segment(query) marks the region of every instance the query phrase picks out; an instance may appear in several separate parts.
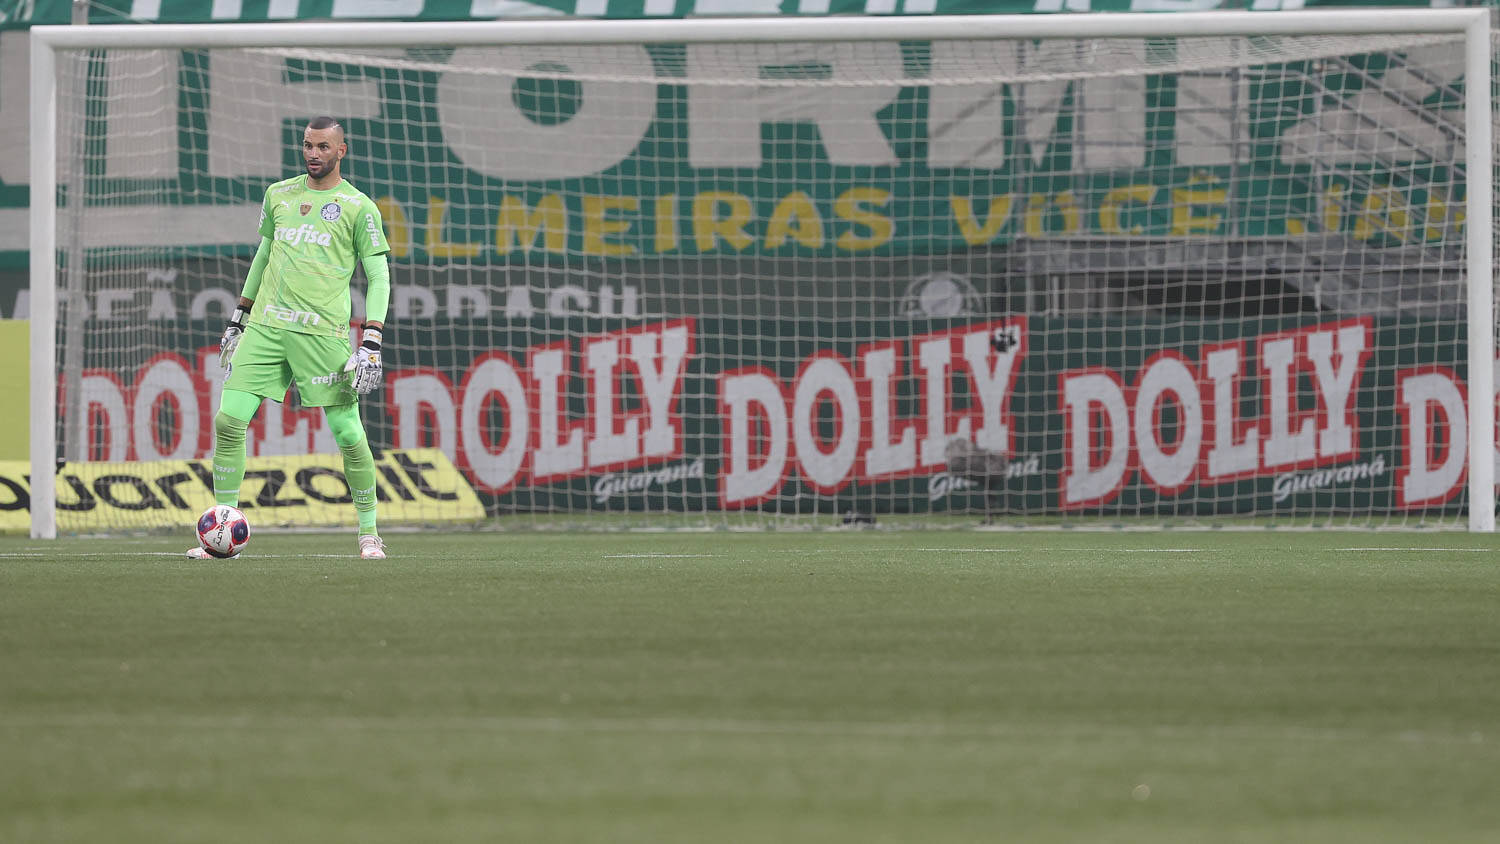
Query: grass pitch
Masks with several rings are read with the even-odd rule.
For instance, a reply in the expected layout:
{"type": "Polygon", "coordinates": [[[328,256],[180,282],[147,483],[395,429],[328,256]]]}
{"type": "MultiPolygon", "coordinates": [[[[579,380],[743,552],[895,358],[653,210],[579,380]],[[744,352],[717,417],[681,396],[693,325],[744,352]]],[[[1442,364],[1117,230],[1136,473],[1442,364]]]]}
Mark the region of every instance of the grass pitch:
{"type": "Polygon", "coordinates": [[[0,541],[0,841],[380,842],[1413,841],[1500,840],[1500,543],[1495,536],[1345,533],[868,533],[783,534],[419,534],[390,536],[391,560],[354,560],[352,536],[257,534],[245,559],[202,564],[181,558],[182,540],[0,541]]]}

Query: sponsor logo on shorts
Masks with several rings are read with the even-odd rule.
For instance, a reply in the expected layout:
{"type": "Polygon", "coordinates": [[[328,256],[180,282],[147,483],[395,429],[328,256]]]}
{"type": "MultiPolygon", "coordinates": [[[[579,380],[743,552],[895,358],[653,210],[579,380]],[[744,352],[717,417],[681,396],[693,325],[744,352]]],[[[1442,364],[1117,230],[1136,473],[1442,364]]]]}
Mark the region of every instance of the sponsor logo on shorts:
{"type": "Polygon", "coordinates": [[[331,385],[339,383],[342,379],[342,373],[336,372],[320,376],[315,376],[310,379],[310,384],[315,385],[331,385]]]}
{"type": "Polygon", "coordinates": [[[297,323],[308,326],[316,326],[321,322],[318,314],[308,311],[298,311],[293,309],[267,305],[264,311],[265,318],[291,323],[297,323]]]}
{"type": "Polygon", "coordinates": [[[310,224],[304,224],[296,228],[286,227],[279,227],[274,230],[274,239],[285,242],[293,246],[305,243],[326,246],[331,245],[331,234],[327,232],[320,232],[310,224]]]}
{"type": "Polygon", "coordinates": [[[321,209],[321,217],[326,221],[332,222],[338,220],[342,211],[341,206],[334,202],[331,202],[324,205],[321,209]]]}

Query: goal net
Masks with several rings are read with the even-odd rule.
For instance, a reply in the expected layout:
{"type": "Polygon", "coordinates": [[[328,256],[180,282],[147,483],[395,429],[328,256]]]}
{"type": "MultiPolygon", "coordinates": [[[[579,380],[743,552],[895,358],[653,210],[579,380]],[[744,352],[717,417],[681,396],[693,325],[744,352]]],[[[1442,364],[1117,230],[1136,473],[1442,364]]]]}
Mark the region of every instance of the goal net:
{"type": "MultiPolygon", "coordinates": [[[[1381,33],[1355,12],[1153,16],[1150,30],[1127,15],[1085,18],[627,23],[86,28],[36,30],[55,74],[33,81],[44,108],[55,90],[57,127],[33,165],[57,202],[42,209],[32,301],[41,324],[32,364],[57,375],[32,395],[38,467],[57,457],[54,493],[36,468],[37,513],[62,532],[179,528],[210,502],[218,338],[256,250],[258,209],[267,185],[302,172],[301,130],[314,115],[333,115],[349,133],[343,176],[380,206],[393,270],[384,386],[361,403],[379,467],[382,525],[769,526],[860,524],[1442,526],[1493,529],[1494,395],[1489,220],[1472,239],[1475,199],[1489,216],[1488,66],[1472,12],[1398,13],[1381,33]]],[[[353,525],[348,489],[327,422],[293,391],[263,406],[250,432],[243,506],[257,525],[353,525]]],[[[363,315],[364,279],[355,276],[354,319],[363,315]]],[[[313,233],[326,209],[301,207],[313,233]]]]}

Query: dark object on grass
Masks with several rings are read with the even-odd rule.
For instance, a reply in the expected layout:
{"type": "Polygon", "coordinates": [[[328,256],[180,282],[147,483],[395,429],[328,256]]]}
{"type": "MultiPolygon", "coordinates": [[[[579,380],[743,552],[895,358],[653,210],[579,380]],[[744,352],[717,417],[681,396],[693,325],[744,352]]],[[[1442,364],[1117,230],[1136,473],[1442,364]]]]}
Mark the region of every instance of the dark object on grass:
{"type": "Polygon", "coordinates": [[[1000,453],[980,448],[964,438],[956,437],[948,441],[945,447],[945,458],[948,471],[952,475],[964,478],[975,483],[983,494],[985,503],[984,525],[993,523],[993,512],[996,498],[1003,489],[1010,463],[1006,456],[1000,453]]]}
{"type": "Polygon", "coordinates": [[[874,515],[869,513],[863,513],[850,510],[843,513],[843,525],[851,527],[874,527],[876,523],[876,519],[874,515]]]}

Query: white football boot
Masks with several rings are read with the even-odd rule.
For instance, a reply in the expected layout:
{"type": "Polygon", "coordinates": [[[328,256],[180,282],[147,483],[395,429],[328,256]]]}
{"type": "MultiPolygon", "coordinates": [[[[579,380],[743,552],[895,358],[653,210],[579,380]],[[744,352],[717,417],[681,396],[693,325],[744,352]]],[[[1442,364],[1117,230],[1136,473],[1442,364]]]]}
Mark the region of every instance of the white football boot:
{"type": "MultiPolygon", "coordinates": [[[[192,559],[201,560],[225,559],[216,557],[210,554],[200,546],[195,546],[187,550],[186,557],[192,559]]],[[[237,557],[239,552],[237,551],[228,558],[237,557]]]]}
{"type": "Polygon", "coordinates": [[[358,538],[359,556],[363,559],[386,559],[385,545],[378,536],[372,535],[362,535],[358,538]]]}

